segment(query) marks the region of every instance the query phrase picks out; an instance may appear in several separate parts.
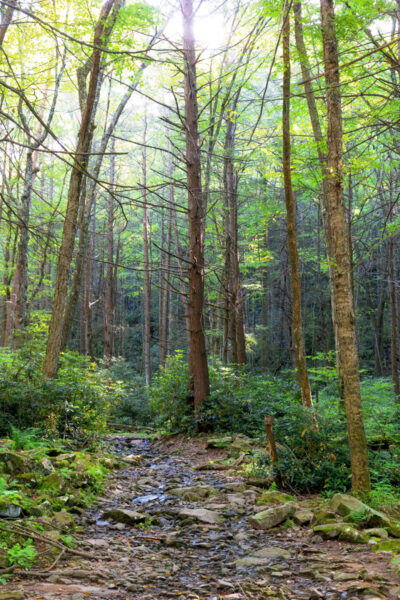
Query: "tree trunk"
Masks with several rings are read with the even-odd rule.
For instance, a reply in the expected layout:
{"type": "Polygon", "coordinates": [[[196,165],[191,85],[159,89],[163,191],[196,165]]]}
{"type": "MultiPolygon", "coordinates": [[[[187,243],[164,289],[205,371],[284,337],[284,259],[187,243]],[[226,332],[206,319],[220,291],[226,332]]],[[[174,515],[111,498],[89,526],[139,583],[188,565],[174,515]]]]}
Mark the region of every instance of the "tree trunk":
{"type": "Polygon", "coordinates": [[[194,390],[194,407],[197,415],[200,406],[209,393],[209,378],[203,317],[204,293],[204,211],[201,180],[201,167],[200,144],[198,128],[198,114],[196,76],[196,60],[193,30],[193,23],[194,13],[192,0],[182,0],[181,7],[183,18],[184,89],[185,111],[186,155],[189,229],[189,308],[190,330],[190,364],[194,390]]]}
{"type": "Polygon", "coordinates": [[[17,5],[17,0],[8,0],[7,5],[1,9],[0,33],[0,48],[2,47],[9,25],[11,24],[14,11],[17,5]]]}
{"type": "Polygon", "coordinates": [[[113,351],[114,309],[115,311],[114,300],[114,192],[115,170],[115,140],[111,137],[110,150],[110,192],[108,198],[108,218],[107,241],[107,259],[104,300],[104,310],[103,314],[104,320],[104,363],[106,368],[110,367],[113,351]]]}
{"type": "MultiPolygon", "coordinates": [[[[327,210],[328,178],[329,174],[327,168],[326,153],[324,149],[324,141],[313,88],[311,81],[312,74],[304,41],[302,24],[301,3],[296,1],[293,6],[295,21],[295,31],[296,45],[299,57],[310,119],[312,126],[313,134],[317,147],[318,157],[322,173],[322,180],[321,215],[324,232],[325,244],[328,256],[332,253],[328,247],[330,241],[328,230],[326,214],[327,210]]],[[[332,312],[332,320],[335,340],[336,356],[336,367],[338,378],[338,389],[340,398],[343,399],[343,381],[342,368],[339,358],[340,354],[338,329],[333,296],[334,285],[332,278],[331,265],[329,262],[329,275],[332,312]]]]}
{"type": "Polygon", "coordinates": [[[283,159],[283,168],[285,195],[286,211],[287,216],[286,223],[291,276],[292,310],[293,340],[296,359],[297,371],[303,407],[313,407],[312,398],[306,362],[301,309],[301,283],[296,230],[296,208],[291,177],[291,151],[290,128],[290,81],[291,77],[290,66],[290,28],[289,5],[286,1],[283,29],[282,33],[283,55],[283,111],[282,115],[283,159]]]}
{"type": "Polygon", "coordinates": [[[342,368],[344,393],[352,474],[352,486],[354,491],[361,493],[368,493],[370,489],[370,481],[367,446],[362,414],[358,358],[351,276],[351,262],[343,188],[342,139],[342,114],[337,41],[335,27],[334,6],[332,0],[321,0],[322,37],[325,73],[327,109],[327,138],[326,175],[327,226],[329,238],[328,248],[329,260],[332,273],[334,310],[336,315],[339,345],[339,357],[342,368]]]}
{"type": "Polygon", "coordinates": [[[86,170],[88,161],[88,153],[90,145],[92,117],[100,71],[101,48],[105,41],[105,35],[110,33],[107,23],[108,18],[114,5],[119,8],[121,0],[107,0],[102,8],[99,20],[96,26],[93,41],[93,49],[88,90],[86,102],[82,117],[78,135],[78,140],[69,184],[66,214],[64,222],[61,244],[57,267],[53,307],[43,368],[43,377],[48,378],[54,378],[57,374],[62,341],[63,323],[66,306],[69,278],[77,226],[77,219],[83,176],[86,170]]]}
{"type": "Polygon", "coordinates": [[[147,161],[146,144],[147,122],[147,116],[145,116],[143,134],[142,159],[142,178],[143,194],[142,198],[143,204],[143,222],[144,264],[144,277],[143,298],[144,312],[143,335],[143,364],[146,386],[149,387],[151,382],[151,357],[150,353],[151,335],[150,310],[151,298],[149,263],[149,229],[147,203],[147,161]]]}

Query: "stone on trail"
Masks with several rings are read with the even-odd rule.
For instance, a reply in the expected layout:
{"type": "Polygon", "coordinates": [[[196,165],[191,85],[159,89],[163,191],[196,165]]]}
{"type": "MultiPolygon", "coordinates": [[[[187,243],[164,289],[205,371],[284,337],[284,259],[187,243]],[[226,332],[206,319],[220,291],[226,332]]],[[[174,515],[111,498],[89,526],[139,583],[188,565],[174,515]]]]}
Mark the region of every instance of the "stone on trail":
{"type": "Polygon", "coordinates": [[[203,523],[212,524],[212,525],[222,523],[224,517],[217,512],[206,509],[191,509],[185,508],[179,511],[178,516],[183,519],[186,518],[194,519],[203,523]]]}
{"type": "Polygon", "coordinates": [[[388,539],[389,535],[387,530],[382,528],[370,528],[370,529],[363,530],[365,534],[371,537],[375,537],[380,538],[384,540],[388,539]]]}
{"type": "Polygon", "coordinates": [[[392,552],[395,554],[400,554],[400,540],[385,540],[373,546],[372,549],[375,551],[379,551],[392,552]]]}
{"type": "Polygon", "coordinates": [[[388,529],[390,534],[395,537],[400,537],[400,526],[395,522],[381,512],[375,510],[352,496],[345,494],[335,494],[331,500],[331,507],[342,516],[351,516],[351,513],[365,513],[365,521],[370,528],[378,528],[383,527],[388,529]]]}
{"type": "Polygon", "coordinates": [[[224,448],[228,446],[228,445],[232,443],[232,436],[225,436],[224,437],[214,438],[207,439],[206,448],[224,448]]]}
{"type": "Polygon", "coordinates": [[[276,561],[290,557],[290,552],[285,549],[278,547],[266,547],[249,555],[237,560],[235,564],[238,567],[264,566],[276,561]]]}
{"type": "Polygon", "coordinates": [[[277,491],[269,490],[264,492],[259,496],[257,500],[257,504],[261,505],[274,504],[281,504],[289,502],[294,500],[292,495],[277,491]]]}
{"type": "Polygon", "coordinates": [[[109,519],[119,523],[130,525],[134,525],[145,521],[149,518],[149,514],[136,511],[115,508],[108,511],[102,514],[102,519],[109,519]]]}
{"type": "Polygon", "coordinates": [[[295,523],[301,526],[309,524],[313,520],[314,514],[312,511],[305,509],[299,508],[293,515],[293,519],[295,523]]]}
{"type": "Polygon", "coordinates": [[[2,452],[0,455],[0,461],[4,463],[7,473],[14,475],[28,472],[32,472],[33,468],[33,464],[31,458],[26,456],[21,452],[2,452]]]}
{"type": "Polygon", "coordinates": [[[254,528],[266,530],[275,527],[293,515],[297,509],[297,505],[293,502],[288,502],[280,506],[269,508],[269,509],[250,515],[249,522],[254,528]]]}
{"type": "Polygon", "coordinates": [[[138,466],[138,467],[142,466],[142,462],[143,462],[142,456],[138,455],[135,455],[131,454],[133,455],[128,455],[124,457],[123,456],[123,460],[133,466],[138,466]]]}
{"type": "Polygon", "coordinates": [[[337,522],[335,523],[330,523],[318,525],[313,528],[313,532],[321,535],[325,539],[337,539],[351,543],[368,543],[368,537],[364,533],[359,531],[347,523],[341,522],[337,522]]]}
{"type": "Polygon", "coordinates": [[[208,485],[199,485],[195,486],[169,489],[168,493],[174,495],[181,497],[185,500],[190,501],[197,501],[206,498],[210,496],[214,496],[219,494],[218,490],[212,486],[208,485]]]}

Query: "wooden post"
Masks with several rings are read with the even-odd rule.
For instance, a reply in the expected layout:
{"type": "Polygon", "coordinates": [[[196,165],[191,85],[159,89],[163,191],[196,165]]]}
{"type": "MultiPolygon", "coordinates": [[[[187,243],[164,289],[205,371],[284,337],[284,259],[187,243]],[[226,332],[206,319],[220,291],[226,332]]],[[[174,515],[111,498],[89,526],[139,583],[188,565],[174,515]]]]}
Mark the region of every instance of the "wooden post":
{"type": "Polygon", "coordinates": [[[276,467],[276,472],[275,481],[278,486],[280,486],[282,482],[280,473],[276,465],[278,459],[277,455],[276,444],[274,434],[272,427],[273,421],[273,417],[267,415],[264,420],[266,435],[267,436],[268,450],[270,456],[271,464],[276,467]]]}

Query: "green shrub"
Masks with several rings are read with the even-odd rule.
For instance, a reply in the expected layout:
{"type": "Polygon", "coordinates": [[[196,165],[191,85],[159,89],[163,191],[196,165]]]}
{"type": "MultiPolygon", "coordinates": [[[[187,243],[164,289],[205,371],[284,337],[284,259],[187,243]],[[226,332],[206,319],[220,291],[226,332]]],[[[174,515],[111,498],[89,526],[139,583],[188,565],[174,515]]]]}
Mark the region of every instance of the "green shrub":
{"type": "Polygon", "coordinates": [[[179,431],[190,432],[194,430],[194,421],[193,404],[188,396],[188,367],[181,352],[176,352],[174,355],[168,356],[165,367],[161,367],[154,377],[152,383],[149,393],[149,397],[152,414],[155,424],[171,431],[179,431]]]}
{"type": "Polygon", "coordinates": [[[118,385],[120,389],[118,401],[111,407],[110,420],[115,423],[129,425],[148,425],[151,418],[150,415],[151,410],[148,395],[148,391],[143,376],[133,375],[133,365],[119,358],[113,359],[110,367],[107,371],[107,375],[112,381],[114,385],[118,385]]]}

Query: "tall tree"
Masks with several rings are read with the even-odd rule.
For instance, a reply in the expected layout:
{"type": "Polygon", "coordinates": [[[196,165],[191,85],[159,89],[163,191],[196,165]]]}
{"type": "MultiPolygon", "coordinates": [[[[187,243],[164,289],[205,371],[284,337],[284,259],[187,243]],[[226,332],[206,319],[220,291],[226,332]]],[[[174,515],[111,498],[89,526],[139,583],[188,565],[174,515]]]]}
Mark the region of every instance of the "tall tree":
{"type": "Polygon", "coordinates": [[[286,210],[286,220],[291,279],[293,337],[298,377],[303,405],[307,407],[312,407],[312,397],[306,362],[305,348],[302,321],[301,298],[301,284],[299,258],[296,230],[296,204],[292,185],[291,168],[291,145],[290,122],[290,88],[291,76],[290,53],[290,7],[289,2],[285,1],[284,20],[282,34],[283,60],[283,101],[282,118],[283,170],[286,210]]]}
{"type": "Polygon", "coordinates": [[[326,199],[327,203],[327,227],[329,238],[328,248],[333,287],[333,310],[336,316],[338,330],[340,361],[342,367],[345,405],[346,411],[350,455],[352,471],[352,485],[355,492],[364,493],[370,491],[370,481],[367,446],[362,413],[358,355],[352,284],[351,262],[343,187],[343,165],[342,161],[343,149],[342,113],[338,53],[333,0],[321,0],[320,6],[321,12],[322,37],[326,87],[327,125],[327,153],[326,157],[327,177],[326,199]]]}
{"type": "Polygon", "coordinates": [[[183,20],[184,93],[185,111],[186,162],[188,203],[189,235],[189,294],[188,303],[190,326],[190,368],[194,391],[194,407],[197,414],[200,406],[209,393],[209,378],[203,316],[204,292],[204,201],[202,192],[201,173],[201,157],[198,120],[199,122],[196,75],[196,56],[193,29],[194,10],[192,0],[182,0],[181,5],[183,20]]]}
{"type": "Polygon", "coordinates": [[[93,48],[88,91],[81,121],[68,190],[67,206],[57,267],[53,306],[43,367],[43,374],[45,378],[54,378],[57,374],[62,343],[63,321],[66,306],[69,278],[77,226],[77,220],[82,183],[88,162],[88,153],[90,146],[92,117],[100,71],[100,64],[102,49],[111,33],[122,0],[107,0],[101,9],[100,16],[95,28],[93,40],[93,48]]]}

